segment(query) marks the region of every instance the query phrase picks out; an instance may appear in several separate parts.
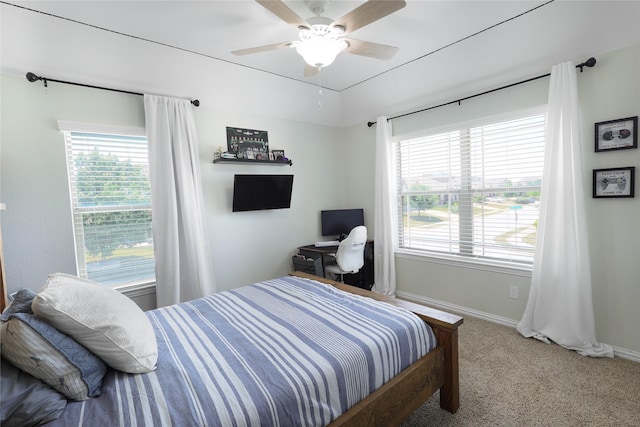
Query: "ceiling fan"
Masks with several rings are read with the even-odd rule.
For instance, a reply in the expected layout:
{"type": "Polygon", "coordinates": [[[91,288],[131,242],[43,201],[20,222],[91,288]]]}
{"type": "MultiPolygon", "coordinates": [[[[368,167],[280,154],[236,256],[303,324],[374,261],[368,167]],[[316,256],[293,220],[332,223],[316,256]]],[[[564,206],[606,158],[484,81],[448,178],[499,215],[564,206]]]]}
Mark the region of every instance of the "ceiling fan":
{"type": "Polygon", "coordinates": [[[305,0],[305,4],[315,16],[305,20],[299,16],[281,0],[257,0],[255,1],[280,18],[298,29],[300,40],[280,43],[233,51],[234,55],[243,55],[283,48],[295,48],[305,61],[305,76],[313,75],[323,67],[330,65],[341,51],[348,53],[379,59],[389,59],[394,56],[399,48],[391,46],[348,38],[344,36],[389,15],[406,6],[406,2],[402,0],[369,0],[341,17],[335,20],[322,16],[325,6],[330,2],[326,0],[305,0]]]}

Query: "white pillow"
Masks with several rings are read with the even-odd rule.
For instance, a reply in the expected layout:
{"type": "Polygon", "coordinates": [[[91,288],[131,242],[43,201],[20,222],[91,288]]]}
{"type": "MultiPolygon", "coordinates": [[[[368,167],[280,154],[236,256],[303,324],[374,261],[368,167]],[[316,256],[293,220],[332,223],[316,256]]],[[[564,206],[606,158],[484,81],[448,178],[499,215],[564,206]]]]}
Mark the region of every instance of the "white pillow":
{"type": "Polygon", "coordinates": [[[157,345],[154,330],[147,316],[133,301],[116,290],[107,286],[66,274],[57,273],[49,276],[46,284],[38,293],[32,303],[32,311],[62,332],[70,336],[99,357],[112,368],[131,373],[141,373],[153,371],[156,367],[157,357],[157,345]]]}

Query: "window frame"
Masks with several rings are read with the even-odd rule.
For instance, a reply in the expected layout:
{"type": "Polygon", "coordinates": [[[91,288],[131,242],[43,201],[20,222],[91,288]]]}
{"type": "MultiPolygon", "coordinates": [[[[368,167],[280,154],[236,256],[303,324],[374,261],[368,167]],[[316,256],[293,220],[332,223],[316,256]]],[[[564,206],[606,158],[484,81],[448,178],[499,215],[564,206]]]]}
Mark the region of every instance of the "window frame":
{"type": "MultiPolygon", "coordinates": [[[[109,125],[59,120],[57,120],[58,128],[62,135],[65,153],[65,163],[68,157],[67,148],[66,133],[72,132],[83,133],[104,134],[128,136],[139,137],[147,137],[146,129],[143,127],[109,125]]],[[[101,285],[110,287],[127,294],[143,295],[148,293],[152,290],[155,291],[156,281],[155,277],[152,279],[144,279],[125,283],[109,284],[101,283],[101,285]]],[[[75,224],[76,210],[73,203],[72,186],[68,181],[69,197],[69,211],[72,224],[74,248],[74,255],[76,266],[76,274],[80,276],[81,266],[81,260],[79,258],[84,251],[78,247],[78,239],[76,235],[76,228],[75,224]]],[[[69,180],[69,165],[66,165],[66,172],[67,180],[69,180]]]]}
{"type": "MultiPolygon", "coordinates": [[[[399,162],[397,158],[398,152],[398,144],[402,141],[427,137],[438,134],[469,129],[480,126],[523,118],[528,116],[547,115],[547,104],[516,110],[488,116],[475,118],[436,127],[425,128],[394,136],[391,139],[394,154],[393,163],[394,170],[392,187],[396,193],[390,198],[394,201],[392,208],[398,210],[398,223],[393,225],[393,229],[395,245],[394,250],[397,257],[405,259],[415,260],[458,267],[530,277],[533,269],[533,263],[504,260],[498,259],[447,253],[434,251],[401,247],[399,241],[400,233],[398,229],[402,221],[401,210],[401,195],[398,191],[397,179],[401,176],[398,170],[399,162]]],[[[539,190],[542,191],[542,184],[539,190]]]]}

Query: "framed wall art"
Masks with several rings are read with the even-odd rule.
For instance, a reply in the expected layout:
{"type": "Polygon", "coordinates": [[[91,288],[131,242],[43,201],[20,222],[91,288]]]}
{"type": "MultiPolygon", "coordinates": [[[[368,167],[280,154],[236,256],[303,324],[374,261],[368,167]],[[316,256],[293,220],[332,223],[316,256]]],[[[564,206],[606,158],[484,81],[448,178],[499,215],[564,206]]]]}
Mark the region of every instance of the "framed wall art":
{"type": "Polygon", "coordinates": [[[268,160],[269,152],[268,132],[266,131],[231,127],[226,127],[228,152],[236,155],[240,159],[249,159],[268,160]]]}
{"type": "Polygon", "coordinates": [[[623,167],[619,168],[599,169],[593,170],[593,198],[609,198],[634,197],[635,171],[635,167],[623,167]]]}
{"type": "Polygon", "coordinates": [[[614,150],[637,148],[637,134],[638,116],[595,123],[595,151],[600,152],[614,150]]]}
{"type": "Polygon", "coordinates": [[[284,150],[276,149],[275,149],[271,151],[272,159],[272,160],[283,161],[285,157],[285,153],[284,150]]]}

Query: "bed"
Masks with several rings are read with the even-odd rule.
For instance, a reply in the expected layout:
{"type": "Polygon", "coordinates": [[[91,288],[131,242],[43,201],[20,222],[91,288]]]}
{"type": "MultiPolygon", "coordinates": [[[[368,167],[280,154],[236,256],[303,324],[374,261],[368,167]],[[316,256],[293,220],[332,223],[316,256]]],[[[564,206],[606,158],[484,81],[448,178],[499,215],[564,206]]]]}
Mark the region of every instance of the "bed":
{"type": "Polygon", "coordinates": [[[81,401],[69,401],[61,415],[46,426],[97,425],[257,425],[386,426],[399,424],[439,389],[441,407],[455,413],[459,405],[457,330],[463,318],[416,304],[387,297],[299,272],[290,275],[146,313],[154,330],[158,348],[157,369],[144,374],[131,374],[110,368],[104,377],[99,397],[81,401]]]}

